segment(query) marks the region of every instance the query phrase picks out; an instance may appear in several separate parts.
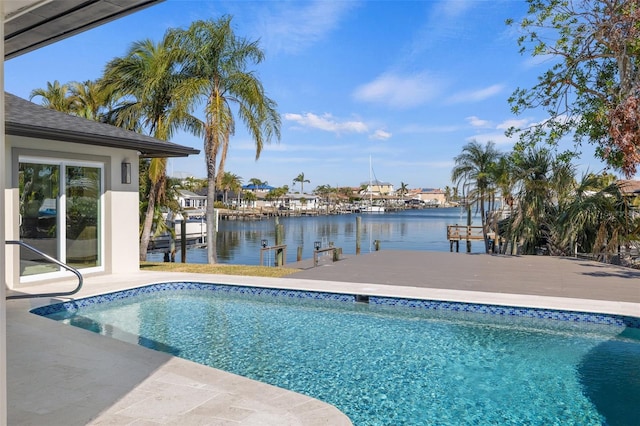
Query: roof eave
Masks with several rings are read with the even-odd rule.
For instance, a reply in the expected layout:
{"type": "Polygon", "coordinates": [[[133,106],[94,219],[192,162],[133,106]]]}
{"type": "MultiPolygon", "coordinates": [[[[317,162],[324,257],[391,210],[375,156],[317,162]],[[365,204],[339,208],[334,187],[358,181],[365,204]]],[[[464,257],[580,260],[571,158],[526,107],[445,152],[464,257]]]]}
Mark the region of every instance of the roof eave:
{"type": "Polygon", "coordinates": [[[133,150],[140,152],[141,157],[148,158],[181,157],[185,157],[195,154],[199,154],[200,150],[170,143],[162,144],[149,142],[124,140],[120,138],[111,137],[103,135],[86,134],[60,129],[43,128],[32,125],[22,125],[17,123],[5,122],[5,132],[9,135],[61,141],[66,142],[133,150]]]}
{"type": "Polygon", "coordinates": [[[4,27],[4,50],[5,60],[10,59],[103,24],[146,8],[165,0],[145,0],[125,1],[121,0],[105,2],[97,0],[73,0],[65,3],[61,1],[51,2],[44,2],[35,9],[26,11],[18,10],[15,15],[11,15],[0,18],[5,20],[4,27]]]}

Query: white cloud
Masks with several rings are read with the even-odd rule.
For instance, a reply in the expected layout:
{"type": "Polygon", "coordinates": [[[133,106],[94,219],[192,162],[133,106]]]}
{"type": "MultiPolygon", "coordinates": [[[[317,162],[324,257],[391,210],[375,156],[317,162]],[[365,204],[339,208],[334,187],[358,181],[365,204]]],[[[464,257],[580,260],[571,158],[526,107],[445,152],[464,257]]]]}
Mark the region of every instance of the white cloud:
{"type": "Polygon", "coordinates": [[[266,2],[266,8],[260,9],[260,13],[255,13],[259,20],[257,25],[261,39],[269,50],[294,53],[304,49],[323,39],[326,35],[338,27],[341,20],[346,16],[349,11],[359,4],[354,1],[331,1],[318,0],[307,2],[266,2]]]}
{"type": "Polygon", "coordinates": [[[531,122],[527,119],[509,119],[501,123],[496,126],[497,129],[507,130],[513,127],[516,128],[521,128],[529,124],[531,122]]]}
{"type": "Polygon", "coordinates": [[[491,126],[491,122],[486,120],[483,120],[475,116],[471,116],[466,118],[466,119],[473,127],[486,128],[491,126]]]}
{"type": "Polygon", "coordinates": [[[357,88],[353,95],[355,99],[359,101],[377,103],[400,109],[415,107],[424,103],[432,99],[442,92],[444,83],[424,72],[412,75],[398,75],[391,73],[386,73],[380,76],[373,81],[357,88]]]}
{"type": "Polygon", "coordinates": [[[458,92],[447,99],[447,103],[463,103],[476,102],[481,101],[494,96],[499,93],[504,89],[504,85],[496,84],[491,86],[477,90],[473,91],[458,92]]]}
{"type": "Polygon", "coordinates": [[[381,140],[385,140],[389,139],[392,135],[392,134],[381,129],[379,129],[369,136],[370,139],[381,140]]]}
{"type": "Polygon", "coordinates": [[[479,134],[468,137],[465,140],[469,142],[474,140],[482,144],[484,144],[490,141],[493,142],[497,145],[504,145],[513,144],[517,141],[517,137],[508,137],[503,133],[485,133],[483,134],[479,134]]]}
{"type": "Polygon", "coordinates": [[[346,121],[340,122],[335,120],[331,114],[324,114],[321,116],[311,113],[300,114],[290,113],[285,113],[283,117],[285,120],[292,121],[304,127],[318,129],[338,134],[345,133],[364,133],[368,131],[367,125],[360,121],[346,121]]]}

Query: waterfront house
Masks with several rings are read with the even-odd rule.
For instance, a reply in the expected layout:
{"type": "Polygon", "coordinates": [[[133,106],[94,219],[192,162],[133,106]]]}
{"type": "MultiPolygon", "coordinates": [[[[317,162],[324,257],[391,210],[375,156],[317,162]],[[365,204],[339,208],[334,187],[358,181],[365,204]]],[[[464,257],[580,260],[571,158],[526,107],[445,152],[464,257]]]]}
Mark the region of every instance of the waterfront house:
{"type": "Polygon", "coordinates": [[[292,210],[297,211],[301,211],[314,210],[320,207],[320,197],[312,194],[289,193],[285,195],[283,207],[292,210]]]}
{"type": "Polygon", "coordinates": [[[369,182],[365,182],[361,184],[361,188],[365,188],[360,192],[362,196],[363,195],[369,195],[378,196],[393,195],[395,191],[392,183],[380,181],[376,179],[369,182]]]}
{"type": "MultiPolygon", "coordinates": [[[[139,157],[173,157],[197,154],[198,150],[163,141],[103,123],[96,122],[45,108],[10,94],[5,94],[5,176],[6,182],[5,231],[7,240],[18,240],[78,269],[84,274],[138,271],[139,188],[138,165],[139,157]]],[[[9,289],[16,290],[32,282],[65,277],[70,274],[54,264],[43,262],[42,256],[25,248],[13,245],[6,248],[5,277],[9,289]]]]}
{"type": "Polygon", "coordinates": [[[444,206],[446,203],[446,198],[445,193],[441,189],[433,188],[419,188],[421,189],[411,191],[407,194],[406,198],[415,199],[423,201],[427,206],[438,207],[444,206]]]}
{"type": "Polygon", "coordinates": [[[205,210],[207,203],[207,197],[204,195],[200,195],[194,192],[186,190],[181,189],[177,191],[177,196],[178,202],[181,207],[186,210],[205,210]]]}

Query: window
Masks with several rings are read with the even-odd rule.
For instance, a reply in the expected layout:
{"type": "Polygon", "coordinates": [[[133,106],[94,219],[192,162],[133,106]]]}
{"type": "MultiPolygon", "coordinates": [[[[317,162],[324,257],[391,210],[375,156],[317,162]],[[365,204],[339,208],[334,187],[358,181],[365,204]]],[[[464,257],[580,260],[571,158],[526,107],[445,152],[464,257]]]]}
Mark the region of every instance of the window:
{"type": "MultiPolygon", "coordinates": [[[[102,267],[102,204],[104,165],[95,163],[33,158],[20,158],[18,178],[19,179],[20,239],[29,245],[77,269],[96,268],[102,267]]],[[[60,268],[27,249],[20,248],[20,275],[23,277],[60,272],[60,268]]]]}

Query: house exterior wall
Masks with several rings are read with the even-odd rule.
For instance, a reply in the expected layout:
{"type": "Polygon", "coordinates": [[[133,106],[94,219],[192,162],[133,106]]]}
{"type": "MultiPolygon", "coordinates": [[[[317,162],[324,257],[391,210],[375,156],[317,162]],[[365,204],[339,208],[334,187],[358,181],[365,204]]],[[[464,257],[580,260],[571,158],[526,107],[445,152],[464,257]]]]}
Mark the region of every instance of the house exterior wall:
{"type": "MultiPolygon", "coordinates": [[[[6,268],[2,260],[5,259],[5,227],[0,223],[0,276],[5,282],[0,282],[0,425],[6,425],[7,421],[7,400],[6,349],[6,278],[6,268]]],[[[0,173],[0,212],[6,212],[5,193],[6,177],[5,156],[5,118],[4,96],[0,100],[0,165],[4,167],[0,173]]],[[[4,93],[4,60],[0,61],[0,93],[4,93]]],[[[3,0],[0,4],[0,17],[5,17],[5,3],[3,0]]],[[[0,19],[0,34],[4,41],[4,19],[0,19]]],[[[4,57],[4,42],[0,46],[0,54],[4,57]]]]}
{"type": "Polygon", "coordinates": [[[417,195],[417,197],[426,203],[432,204],[443,205],[446,203],[446,199],[445,194],[441,191],[431,191],[429,192],[422,192],[417,195]]]}
{"type": "MultiPolygon", "coordinates": [[[[123,273],[139,271],[138,252],[139,217],[138,204],[138,155],[136,151],[84,145],[55,141],[12,136],[8,135],[5,139],[5,151],[4,176],[6,184],[5,197],[6,209],[4,229],[6,240],[18,240],[20,236],[19,229],[19,208],[18,159],[23,156],[95,162],[104,164],[101,225],[102,259],[101,270],[86,273],[123,273]],[[131,184],[121,184],[121,165],[124,161],[132,164],[131,184]]],[[[11,246],[6,249],[6,270],[4,275],[9,288],[18,288],[28,284],[20,282],[19,246],[11,246]]]]}

